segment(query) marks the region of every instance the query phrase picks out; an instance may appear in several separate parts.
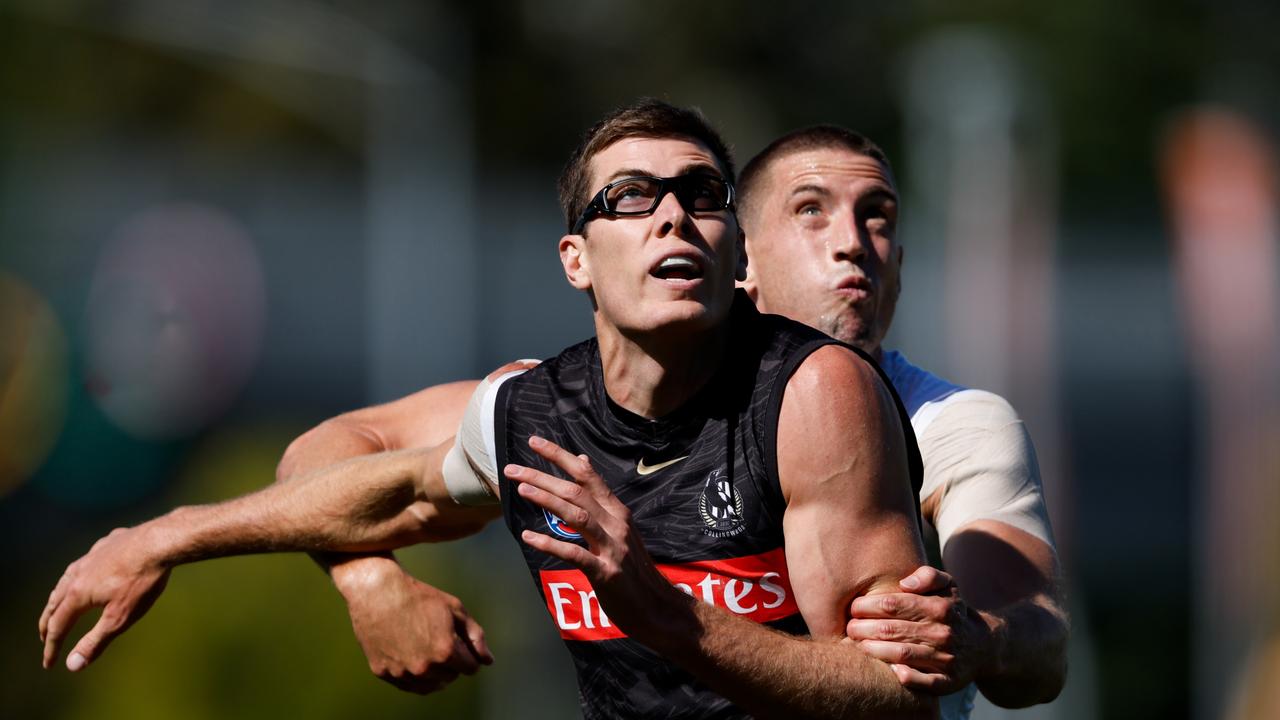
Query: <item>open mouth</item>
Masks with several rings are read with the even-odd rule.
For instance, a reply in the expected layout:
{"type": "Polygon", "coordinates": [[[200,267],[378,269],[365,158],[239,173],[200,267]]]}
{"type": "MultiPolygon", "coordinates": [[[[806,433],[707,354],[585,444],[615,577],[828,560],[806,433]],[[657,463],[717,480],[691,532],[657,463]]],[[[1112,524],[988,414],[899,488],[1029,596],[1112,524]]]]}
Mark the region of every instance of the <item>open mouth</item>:
{"type": "Polygon", "coordinates": [[[672,256],[664,259],[651,271],[651,275],[663,280],[693,280],[700,279],[703,274],[702,266],[691,258],[684,256],[672,256]]]}

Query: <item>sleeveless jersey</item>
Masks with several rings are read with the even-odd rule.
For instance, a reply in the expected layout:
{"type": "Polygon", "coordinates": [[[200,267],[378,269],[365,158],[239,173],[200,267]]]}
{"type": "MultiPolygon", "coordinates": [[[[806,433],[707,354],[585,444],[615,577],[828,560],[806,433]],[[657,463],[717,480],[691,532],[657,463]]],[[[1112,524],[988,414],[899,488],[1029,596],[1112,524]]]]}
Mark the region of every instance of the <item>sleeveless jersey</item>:
{"type": "MultiPolygon", "coordinates": [[[[725,610],[795,635],[807,632],[790,586],[783,548],[782,519],[785,505],[778,479],[776,448],[777,424],[784,388],[794,370],[814,349],[837,342],[813,329],[778,316],[761,315],[741,292],[733,307],[726,353],[718,373],[680,409],[655,421],[642,418],[613,403],[606,394],[597,341],[592,338],[500,386],[494,416],[496,467],[515,462],[559,477],[562,473],[527,447],[528,436],[539,434],[575,454],[586,454],[614,494],[631,510],[633,523],[660,571],[675,587],[725,610]]],[[[608,621],[583,573],[563,561],[533,549],[518,539],[525,528],[586,546],[579,533],[561,519],[519,496],[512,481],[502,477],[500,494],[505,522],[522,550],[535,583],[575,662],[583,714],[588,718],[737,718],[746,714],[679,667],[626,636],[608,621]]],[[[914,488],[918,492],[920,480],[918,452],[907,430],[914,488]]],[[[899,404],[904,429],[911,427],[899,404]]]]}

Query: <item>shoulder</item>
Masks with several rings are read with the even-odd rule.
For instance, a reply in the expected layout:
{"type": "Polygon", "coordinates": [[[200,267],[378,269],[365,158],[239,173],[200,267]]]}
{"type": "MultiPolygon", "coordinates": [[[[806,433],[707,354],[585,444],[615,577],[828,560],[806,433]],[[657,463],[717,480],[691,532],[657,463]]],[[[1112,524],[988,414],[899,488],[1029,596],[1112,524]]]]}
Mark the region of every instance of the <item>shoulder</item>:
{"type": "Polygon", "coordinates": [[[848,346],[833,344],[820,347],[807,356],[788,381],[779,418],[777,445],[779,481],[789,508],[798,498],[827,498],[845,510],[883,505],[912,511],[914,500],[908,476],[907,448],[902,427],[890,390],[869,359],[848,346]]]}
{"type": "Polygon", "coordinates": [[[784,411],[780,419],[780,431],[785,432],[798,420],[805,436],[817,439],[836,434],[844,434],[870,420],[886,416],[894,416],[892,397],[869,359],[849,347],[838,344],[826,344],[812,351],[799,364],[786,383],[783,404],[784,411]]]}
{"type": "Polygon", "coordinates": [[[598,347],[595,337],[567,347],[553,357],[542,360],[518,360],[503,366],[489,376],[495,380],[505,376],[509,379],[519,376],[522,383],[546,381],[555,382],[563,378],[575,378],[586,372],[598,355],[598,347]]]}
{"type": "Polygon", "coordinates": [[[998,394],[980,390],[965,390],[953,394],[942,401],[930,404],[912,417],[925,469],[925,481],[921,497],[927,497],[943,483],[945,478],[954,474],[970,476],[979,467],[991,468],[998,464],[1028,465],[1034,450],[1021,419],[1010,403],[998,394]]]}
{"type": "Polygon", "coordinates": [[[1002,396],[984,390],[969,389],[959,391],[938,402],[934,417],[921,437],[935,436],[941,433],[994,433],[1021,422],[1021,418],[1011,404],[1002,396]]]}
{"type": "Polygon", "coordinates": [[[824,394],[841,394],[844,388],[882,387],[882,383],[870,362],[855,350],[836,342],[818,347],[801,360],[788,381],[787,390],[805,393],[824,394]]]}
{"type": "Polygon", "coordinates": [[[539,366],[541,361],[533,359],[523,359],[510,362],[496,369],[485,377],[483,384],[492,384],[510,376],[514,376],[539,366]]]}

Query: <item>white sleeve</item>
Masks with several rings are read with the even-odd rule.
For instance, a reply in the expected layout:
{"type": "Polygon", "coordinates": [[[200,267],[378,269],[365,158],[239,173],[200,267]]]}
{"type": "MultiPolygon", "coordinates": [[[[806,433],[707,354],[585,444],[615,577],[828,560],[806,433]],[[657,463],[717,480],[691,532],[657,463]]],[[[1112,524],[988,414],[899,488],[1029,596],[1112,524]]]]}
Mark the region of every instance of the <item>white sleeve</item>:
{"type": "Polygon", "coordinates": [[[1004,398],[985,391],[966,390],[949,397],[921,434],[919,443],[924,465],[925,480],[921,492],[921,500],[940,491],[935,523],[941,549],[958,529],[976,520],[996,520],[1029,533],[1052,547],[1053,541],[1038,465],[1031,440],[1020,418],[1004,398]]]}
{"type": "Polygon", "coordinates": [[[443,461],[443,479],[450,496],[461,505],[479,505],[492,504],[498,501],[498,473],[496,467],[496,452],[494,419],[498,390],[504,382],[526,371],[528,367],[501,374],[496,378],[481,381],[469,400],[455,438],[455,442],[443,461]]]}

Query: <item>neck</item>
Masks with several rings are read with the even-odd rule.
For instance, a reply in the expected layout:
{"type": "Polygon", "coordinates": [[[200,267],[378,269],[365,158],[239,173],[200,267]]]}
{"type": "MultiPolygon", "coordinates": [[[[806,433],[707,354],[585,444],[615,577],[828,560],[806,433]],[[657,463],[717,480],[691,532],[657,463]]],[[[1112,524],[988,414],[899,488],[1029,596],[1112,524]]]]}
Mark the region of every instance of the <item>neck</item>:
{"type": "Polygon", "coordinates": [[[661,333],[624,333],[614,326],[603,326],[597,317],[597,331],[606,391],[613,402],[633,413],[650,419],[660,417],[674,411],[695,395],[719,369],[727,337],[728,323],[724,322],[709,330],[687,334],[661,333]]]}

